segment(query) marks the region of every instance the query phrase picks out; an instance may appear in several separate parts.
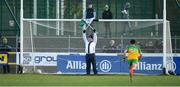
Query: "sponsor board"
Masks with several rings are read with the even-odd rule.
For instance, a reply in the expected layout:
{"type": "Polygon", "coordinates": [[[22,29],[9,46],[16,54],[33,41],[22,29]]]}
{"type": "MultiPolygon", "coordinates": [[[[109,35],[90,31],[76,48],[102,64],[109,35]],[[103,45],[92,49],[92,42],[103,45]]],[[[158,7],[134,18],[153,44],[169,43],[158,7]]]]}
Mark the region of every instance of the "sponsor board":
{"type": "Polygon", "coordinates": [[[180,75],[180,67],[177,66],[180,66],[180,57],[174,57],[173,60],[174,58],[174,63],[173,64],[175,68],[174,69],[175,73],[179,75],[180,75]]]}
{"type": "MultiPolygon", "coordinates": [[[[68,73],[75,74],[79,74],[83,73],[84,74],[86,73],[86,69],[85,56],[81,55],[58,55],[57,58],[57,62],[58,72],[60,72],[64,74],[68,73]]],[[[121,73],[127,73],[129,72],[128,68],[128,64],[129,63],[120,61],[121,59],[121,57],[117,56],[96,56],[97,69],[99,73],[109,74],[116,73],[116,74],[121,73]]],[[[141,61],[137,65],[137,69],[135,71],[136,73],[145,74],[162,74],[163,72],[162,61],[162,57],[154,57],[156,58],[148,57],[143,57],[141,61]]]]}
{"type": "Polygon", "coordinates": [[[34,66],[32,65],[39,66],[57,66],[57,54],[51,53],[24,53],[23,56],[23,61],[22,59],[21,64],[22,64],[30,66],[34,66]]]}
{"type": "Polygon", "coordinates": [[[5,52],[1,53],[0,54],[0,64],[7,64],[8,62],[8,53],[3,53],[5,52]]]}
{"type": "Polygon", "coordinates": [[[156,56],[158,57],[153,56],[155,57],[143,57],[139,63],[138,62],[137,67],[135,71],[136,73],[149,74],[163,74],[163,58],[161,57],[156,56]]]}
{"type": "MultiPolygon", "coordinates": [[[[86,72],[86,67],[85,58],[84,54],[79,55],[77,54],[73,55],[69,54],[53,53],[36,53],[26,52],[28,53],[24,53],[23,58],[22,58],[20,63],[27,66],[56,66],[57,68],[58,73],[69,74],[67,73],[76,74],[85,74],[86,72]]],[[[96,55],[97,69],[99,73],[108,74],[112,74],[127,73],[129,72],[128,67],[128,63],[126,62],[120,61],[121,59],[121,57],[114,55],[107,55],[98,54],[96,55]]],[[[160,55],[156,56],[151,54],[152,55],[144,55],[140,62],[137,64],[137,68],[134,73],[156,75],[163,74],[163,57],[160,55]]],[[[176,66],[180,66],[180,58],[179,56],[175,56],[174,59],[174,63],[172,64],[166,64],[171,67],[172,67],[176,74],[180,74],[180,68],[176,66]]],[[[3,58],[1,54],[0,57],[0,61],[5,59],[3,58]]],[[[16,57],[20,57],[19,55],[16,57]]]]}
{"type": "MultiPolygon", "coordinates": [[[[58,55],[57,58],[58,62],[57,64],[58,68],[58,72],[60,72],[64,74],[69,73],[81,74],[85,74],[86,73],[86,69],[85,56],[83,55],[58,55]]],[[[119,57],[115,56],[96,56],[96,66],[98,67],[96,67],[99,73],[117,73],[120,71],[119,62],[118,64],[119,60],[119,57]]],[[[92,65],[91,68],[92,70],[92,65]]]]}

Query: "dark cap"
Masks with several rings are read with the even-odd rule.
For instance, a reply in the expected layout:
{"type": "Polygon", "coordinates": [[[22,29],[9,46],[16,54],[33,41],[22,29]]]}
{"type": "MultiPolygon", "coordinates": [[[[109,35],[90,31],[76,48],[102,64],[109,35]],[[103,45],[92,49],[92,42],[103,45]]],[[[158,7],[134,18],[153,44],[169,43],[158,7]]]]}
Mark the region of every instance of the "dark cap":
{"type": "Polygon", "coordinates": [[[131,39],[130,42],[131,44],[135,44],[137,42],[133,39],[131,39]]]}

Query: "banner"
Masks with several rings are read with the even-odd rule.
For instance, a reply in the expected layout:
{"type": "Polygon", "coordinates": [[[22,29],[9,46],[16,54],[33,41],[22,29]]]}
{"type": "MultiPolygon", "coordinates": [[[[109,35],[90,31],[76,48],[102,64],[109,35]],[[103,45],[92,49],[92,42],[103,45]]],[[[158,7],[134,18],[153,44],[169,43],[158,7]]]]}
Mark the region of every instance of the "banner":
{"type": "Polygon", "coordinates": [[[180,64],[180,57],[174,57],[175,70],[175,73],[179,75],[180,75],[180,66],[179,68],[180,64]]]}
{"type": "Polygon", "coordinates": [[[39,66],[57,66],[57,53],[24,53],[23,56],[23,60],[22,58],[21,64],[23,64],[29,66],[34,66],[32,65],[39,66]]]}
{"type": "Polygon", "coordinates": [[[150,56],[152,57],[148,56],[150,57],[146,56],[141,59],[141,60],[137,65],[137,69],[135,71],[136,73],[147,74],[158,74],[156,75],[160,74],[163,74],[163,57],[153,56],[154,57],[150,56]]]}
{"type": "MultiPolygon", "coordinates": [[[[57,61],[58,71],[60,73],[66,74],[64,73],[79,74],[84,74],[86,73],[86,69],[85,56],[83,55],[58,55],[57,57],[58,63],[57,61]]],[[[115,56],[96,56],[96,63],[97,69],[99,73],[118,73],[120,72],[120,68],[119,63],[120,65],[119,61],[120,63],[119,59],[120,61],[119,57],[115,56]]]]}
{"type": "MultiPolygon", "coordinates": [[[[86,73],[86,69],[85,56],[83,55],[58,55],[57,58],[57,63],[58,73],[69,74],[84,74],[86,73]]],[[[96,57],[97,69],[99,74],[114,74],[125,73],[129,73],[128,66],[128,65],[127,61],[122,61],[121,62],[122,58],[118,56],[103,56],[97,55],[96,57]]],[[[163,68],[162,66],[163,62],[162,57],[143,57],[141,61],[137,65],[137,70],[136,68],[135,73],[144,74],[157,74],[155,75],[163,74],[163,68]]]]}
{"type": "Polygon", "coordinates": [[[4,52],[0,52],[0,64],[7,64],[8,62],[8,53],[4,52]]]}
{"type": "MultiPolygon", "coordinates": [[[[36,53],[26,52],[23,54],[23,58],[20,59],[20,64],[22,64],[25,66],[53,66],[58,70],[55,70],[59,73],[68,74],[85,74],[86,72],[85,54],[77,54],[59,53],[36,53]]],[[[127,61],[122,61],[122,59],[121,57],[114,54],[103,54],[97,53],[96,58],[97,69],[99,74],[118,74],[123,73],[127,74],[129,73],[127,61]]],[[[163,59],[162,55],[156,54],[157,55],[151,54],[144,54],[143,57],[139,63],[137,65],[137,69],[136,67],[135,73],[140,74],[154,75],[158,75],[163,74],[163,59]]],[[[176,66],[180,66],[180,55],[176,56],[178,55],[174,56],[173,71],[175,71],[176,74],[180,74],[180,68],[176,66]]],[[[7,63],[7,58],[6,54],[0,54],[0,63],[7,63]]],[[[16,56],[19,57],[19,55],[16,56]]]]}

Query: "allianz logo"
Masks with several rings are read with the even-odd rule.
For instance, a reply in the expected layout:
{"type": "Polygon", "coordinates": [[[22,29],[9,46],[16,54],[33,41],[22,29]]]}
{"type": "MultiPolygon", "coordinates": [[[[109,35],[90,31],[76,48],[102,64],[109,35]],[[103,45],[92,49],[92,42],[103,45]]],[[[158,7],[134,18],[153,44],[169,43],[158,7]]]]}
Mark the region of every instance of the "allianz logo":
{"type": "Polygon", "coordinates": [[[143,62],[139,62],[137,65],[136,71],[137,70],[163,70],[163,67],[162,66],[164,65],[160,64],[155,64],[143,62]]]}
{"type": "Polygon", "coordinates": [[[66,69],[86,69],[86,63],[81,61],[69,61],[71,60],[67,61],[66,69]]]}
{"type": "Polygon", "coordinates": [[[111,70],[112,66],[111,62],[107,60],[104,60],[100,62],[100,70],[103,72],[109,72],[111,70]]]}
{"type": "MultiPolygon", "coordinates": [[[[82,69],[86,69],[86,63],[82,61],[69,61],[71,60],[67,61],[66,69],[77,69],[78,70],[82,69]]],[[[111,62],[107,60],[103,60],[98,64],[96,65],[98,65],[97,68],[98,68],[103,72],[109,72],[111,70],[112,66],[111,62]]],[[[92,70],[92,65],[91,68],[92,70]]]]}

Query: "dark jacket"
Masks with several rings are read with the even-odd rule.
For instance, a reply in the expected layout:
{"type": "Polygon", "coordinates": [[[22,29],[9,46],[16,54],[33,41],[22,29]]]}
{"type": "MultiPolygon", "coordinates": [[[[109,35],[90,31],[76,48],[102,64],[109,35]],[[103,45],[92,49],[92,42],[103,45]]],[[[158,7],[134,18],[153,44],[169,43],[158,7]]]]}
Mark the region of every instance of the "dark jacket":
{"type": "Polygon", "coordinates": [[[6,44],[2,44],[1,46],[0,44],[0,51],[3,52],[11,52],[12,51],[12,47],[6,44]]]}
{"type": "Polygon", "coordinates": [[[89,18],[93,18],[94,16],[94,9],[92,8],[88,8],[86,11],[86,18],[88,19],[89,18]]]}
{"type": "MultiPolygon", "coordinates": [[[[10,52],[12,49],[12,47],[6,44],[2,44],[1,46],[0,44],[0,52],[10,52]]],[[[3,73],[10,73],[10,66],[8,65],[9,57],[6,65],[3,65],[3,73]]]]}
{"type": "Polygon", "coordinates": [[[112,19],[113,18],[112,13],[110,10],[106,10],[108,11],[104,10],[102,16],[103,19],[112,19]]]}

